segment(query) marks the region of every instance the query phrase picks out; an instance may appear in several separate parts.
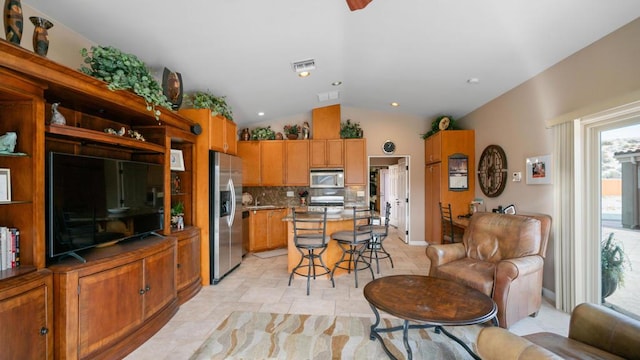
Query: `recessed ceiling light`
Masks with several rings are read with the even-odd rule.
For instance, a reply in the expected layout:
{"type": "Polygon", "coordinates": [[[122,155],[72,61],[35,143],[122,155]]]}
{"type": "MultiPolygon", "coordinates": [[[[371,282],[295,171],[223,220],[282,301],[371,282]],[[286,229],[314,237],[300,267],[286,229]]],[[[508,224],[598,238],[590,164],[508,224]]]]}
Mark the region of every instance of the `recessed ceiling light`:
{"type": "Polygon", "coordinates": [[[342,84],[342,81],[334,81],[336,82],[332,82],[331,85],[334,86],[338,86],[342,84]]]}
{"type": "Polygon", "coordinates": [[[258,112],[258,116],[263,116],[266,114],[263,112],[258,112]]]}
{"type": "Polygon", "coordinates": [[[303,71],[298,73],[298,76],[304,78],[304,77],[308,77],[311,73],[308,71],[303,71]]]}
{"type": "Polygon", "coordinates": [[[474,77],[475,78],[469,78],[467,81],[467,83],[472,84],[478,84],[480,80],[479,79],[474,77]]]}
{"type": "Polygon", "coordinates": [[[396,102],[393,102],[389,104],[393,107],[399,107],[400,105],[400,104],[396,102]]]}

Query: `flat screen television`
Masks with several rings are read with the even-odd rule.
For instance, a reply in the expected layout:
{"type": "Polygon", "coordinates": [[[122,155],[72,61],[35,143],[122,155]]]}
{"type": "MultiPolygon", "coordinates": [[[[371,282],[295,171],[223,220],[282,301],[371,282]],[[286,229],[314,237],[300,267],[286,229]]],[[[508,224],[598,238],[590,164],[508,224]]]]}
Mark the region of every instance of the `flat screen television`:
{"type": "Polygon", "coordinates": [[[163,229],[164,166],[157,164],[53,152],[48,153],[47,179],[47,248],[48,260],[58,259],[66,255],[72,256],[84,261],[79,251],[98,246],[103,246],[124,240],[143,237],[163,229]]]}

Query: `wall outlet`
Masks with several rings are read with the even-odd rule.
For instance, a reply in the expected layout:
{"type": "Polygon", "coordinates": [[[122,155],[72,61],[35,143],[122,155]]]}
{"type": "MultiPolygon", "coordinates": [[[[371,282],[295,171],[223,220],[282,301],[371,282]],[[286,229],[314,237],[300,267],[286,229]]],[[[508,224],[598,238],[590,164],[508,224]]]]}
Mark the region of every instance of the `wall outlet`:
{"type": "Polygon", "coordinates": [[[520,172],[513,172],[512,177],[512,181],[515,182],[520,182],[522,179],[522,173],[520,172]]]}
{"type": "Polygon", "coordinates": [[[287,191],[286,195],[288,196],[286,197],[294,197],[294,192],[292,191],[287,191]]]}
{"type": "Polygon", "coordinates": [[[363,191],[357,191],[357,197],[363,197],[365,196],[365,192],[363,191]]]}

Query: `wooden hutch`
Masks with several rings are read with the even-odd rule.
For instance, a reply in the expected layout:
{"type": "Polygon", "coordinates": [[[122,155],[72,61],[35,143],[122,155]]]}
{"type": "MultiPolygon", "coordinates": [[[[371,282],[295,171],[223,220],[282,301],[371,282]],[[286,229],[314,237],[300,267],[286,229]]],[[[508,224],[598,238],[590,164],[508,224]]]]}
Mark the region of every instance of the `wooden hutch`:
{"type": "Polygon", "coordinates": [[[200,266],[200,229],[194,226],[196,190],[192,180],[197,161],[195,147],[197,136],[191,132],[194,122],[173,111],[162,109],[159,122],[147,108],[143,99],[130,92],[108,90],[105,83],[0,39],[0,135],[14,131],[18,135],[16,151],[25,155],[0,154],[0,168],[10,169],[13,201],[0,203],[0,225],[20,228],[20,267],[0,272],[0,348],[4,358],[76,359],[81,358],[121,358],[148,339],[174,315],[179,305],[197,293],[201,287],[200,266]],[[46,257],[46,154],[50,151],[150,162],[164,165],[164,234],[83,251],[86,264],[72,258],[51,262],[46,257]],[[171,191],[170,149],[182,150],[186,170],[180,173],[181,186],[179,191],[171,191]],[[185,204],[185,230],[171,229],[169,208],[179,201],[185,204]],[[104,133],[104,128],[139,130],[147,141],[104,133]],[[66,125],[49,124],[51,103],[60,102],[59,110],[66,117],[66,125]]]}

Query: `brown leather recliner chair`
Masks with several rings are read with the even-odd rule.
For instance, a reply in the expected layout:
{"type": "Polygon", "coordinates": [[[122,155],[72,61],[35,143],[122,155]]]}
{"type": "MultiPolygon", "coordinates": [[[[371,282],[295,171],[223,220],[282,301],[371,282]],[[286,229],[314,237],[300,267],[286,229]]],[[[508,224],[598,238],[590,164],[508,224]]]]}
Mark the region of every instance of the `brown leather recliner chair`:
{"type": "Polygon", "coordinates": [[[501,327],[506,328],[524,317],[537,314],[541,306],[543,266],[551,224],[550,216],[541,214],[531,215],[511,215],[491,213],[476,213],[471,218],[470,223],[464,234],[462,243],[431,245],[427,247],[426,253],[431,262],[429,275],[458,282],[476,289],[493,298],[498,308],[498,322],[501,327]]]}

